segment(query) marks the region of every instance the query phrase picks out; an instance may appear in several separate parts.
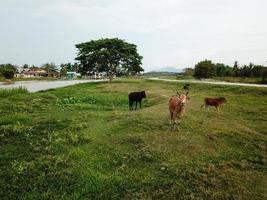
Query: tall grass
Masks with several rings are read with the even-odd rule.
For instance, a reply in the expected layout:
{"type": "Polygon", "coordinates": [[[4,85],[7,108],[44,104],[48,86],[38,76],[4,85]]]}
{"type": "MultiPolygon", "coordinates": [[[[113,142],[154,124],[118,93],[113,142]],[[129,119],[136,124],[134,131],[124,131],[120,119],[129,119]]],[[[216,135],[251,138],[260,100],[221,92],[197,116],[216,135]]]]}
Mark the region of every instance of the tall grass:
{"type": "Polygon", "coordinates": [[[11,96],[19,94],[23,94],[28,93],[28,90],[26,88],[22,87],[16,87],[18,88],[4,89],[0,89],[0,98],[8,97],[11,96]]]}

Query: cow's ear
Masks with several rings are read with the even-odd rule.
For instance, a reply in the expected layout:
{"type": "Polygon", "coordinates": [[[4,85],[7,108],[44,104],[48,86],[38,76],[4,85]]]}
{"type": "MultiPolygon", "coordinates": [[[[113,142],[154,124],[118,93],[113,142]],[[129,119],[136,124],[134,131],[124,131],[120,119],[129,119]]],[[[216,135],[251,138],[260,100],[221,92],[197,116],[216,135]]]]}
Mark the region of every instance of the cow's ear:
{"type": "Polygon", "coordinates": [[[186,99],[189,100],[191,98],[187,96],[186,99]]]}
{"type": "Polygon", "coordinates": [[[188,95],[189,91],[187,91],[186,96],[188,95]]]}

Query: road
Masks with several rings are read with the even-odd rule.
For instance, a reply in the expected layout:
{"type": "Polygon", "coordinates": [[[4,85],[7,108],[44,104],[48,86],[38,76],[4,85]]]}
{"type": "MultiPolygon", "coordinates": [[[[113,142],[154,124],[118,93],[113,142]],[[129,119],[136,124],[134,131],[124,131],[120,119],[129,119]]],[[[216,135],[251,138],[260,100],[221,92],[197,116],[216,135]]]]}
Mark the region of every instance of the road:
{"type": "Polygon", "coordinates": [[[267,88],[267,84],[256,84],[240,83],[227,82],[217,81],[209,81],[193,80],[173,80],[169,79],[153,78],[148,78],[151,80],[156,80],[163,81],[174,82],[191,83],[198,83],[209,84],[222,85],[239,86],[256,87],[263,87],[267,88]]]}

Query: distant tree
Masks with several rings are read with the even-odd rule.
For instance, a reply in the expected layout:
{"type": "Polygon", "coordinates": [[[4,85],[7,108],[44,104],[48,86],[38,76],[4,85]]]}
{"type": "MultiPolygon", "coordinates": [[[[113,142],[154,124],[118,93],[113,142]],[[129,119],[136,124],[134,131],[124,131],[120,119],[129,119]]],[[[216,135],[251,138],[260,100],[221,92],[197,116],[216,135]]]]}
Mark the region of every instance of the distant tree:
{"type": "Polygon", "coordinates": [[[223,77],[221,76],[225,76],[226,66],[222,63],[218,63],[215,65],[216,75],[216,76],[223,77]]]}
{"type": "Polygon", "coordinates": [[[235,61],[234,63],[233,70],[233,74],[235,77],[239,76],[239,66],[238,61],[235,61]]]}
{"type": "Polygon", "coordinates": [[[25,69],[29,68],[29,65],[28,64],[24,64],[23,67],[25,69]]]}
{"type": "Polygon", "coordinates": [[[262,76],[261,74],[262,78],[262,82],[264,83],[267,83],[267,67],[264,67],[262,70],[262,76]]]}
{"type": "Polygon", "coordinates": [[[234,74],[233,69],[233,68],[229,66],[226,66],[225,75],[226,77],[230,77],[233,76],[233,72],[234,74]]]}
{"type": "Polygon", "coordinates": [[[192,68],[185,68],[184,71],[184,75],[187,76],[193,76],[194,74],[194,69],[192,68]]]}
{"type": "Polygon", "coordinates": [[[260,65],[254,65],[253,69],[252,70],[252,76],[255,77],[261,77],[264,67],[260,65]]]}
{"type": "Polygon", "coordinates": [[[194,76],[197,78],[212,78],[215,74],[215,65],[211,62],[213,61],[207,60],[203,60],[205,61],[202,61],[195,65],[194,72],[194,76]]]}
{"type": "Polygon", "coordinates": [[[232,76],[233,72],[233,69],[230,67],[222,63],[218,63],[215,65],[216,75],[216,76],[221,77],[232,76]]]}
{"type": "Polygon", "coordinates": [[[65,76],[67,72],[72,72],[70,71],[74,72],[78,72],[79,70],[79,65],[77,63],[71,64],[73,63],[68,63],[64,64],[61,64],[60,67],[60,74],[61,76],[65,76]]]}
{"type": "Polygon", "coordinates": [[[57,65],[56,67],[55,63],[46,63],[41,66],[47,73],[48,77],[51,76],[52,71],[53,72],[57,72],[58,70],[57,69],[57,65]]]}
{"type": "Polygon", "coordinates": [[[253,63],[249,63],[248,70],[248,77],[252,77],[254,65],[253,63]]]}
{"type": "Polygon", "coordinates": [[[145,70],[141,67],[142,61],[142,56],[139,55],[137,51],[137,46],[133,44],[128,43],[123,40],[116,38],[111,39],[107,38],[105,39],[93,40],[84,43],[76,44],[76,48],[78,48],[78,55],[75,59],[80,62],[80,72],[83,74],[87,74],[93,72],[106,72],[111,81],[114,75],[122,74],[129,74],[133,75],[145,70]]]}
{"type": "Polygon", "coordinates": [[[4,65],[0,65],[0,73],[7,79],[11,79],[13,78],[17,68],[16,67],[15,65],[9,64],[2,64],[4,65]]]}
{"type": "Polygon", "coordinates": [[[248,65],[243,65],[243,66],[239,68],[239,76],[244,77],[252,77],[252,70],[254,65],[251,63],[248,65]]]}

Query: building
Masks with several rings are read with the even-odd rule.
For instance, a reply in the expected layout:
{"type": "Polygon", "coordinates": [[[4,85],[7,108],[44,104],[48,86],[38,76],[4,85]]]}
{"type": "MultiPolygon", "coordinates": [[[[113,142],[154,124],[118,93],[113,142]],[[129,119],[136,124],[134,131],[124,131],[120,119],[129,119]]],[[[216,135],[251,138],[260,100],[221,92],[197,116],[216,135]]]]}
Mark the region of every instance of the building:
{"type": "Polygon", "coordinates": [[[81,77],[81,74],[73,71],[74,72],[70,71],[72,72],[67,72],[66,75],[68,79],[73,79],[74,78],[81,77]]]}
{"type": "Polygon", "coordinates": [[[18,68],[16,74],[15,72],[15,77],[26,78],[36,78],[43,77],[47,76],[47,72],[44,69],[36,67],[32,67],[34,68],[18,68]]]}

